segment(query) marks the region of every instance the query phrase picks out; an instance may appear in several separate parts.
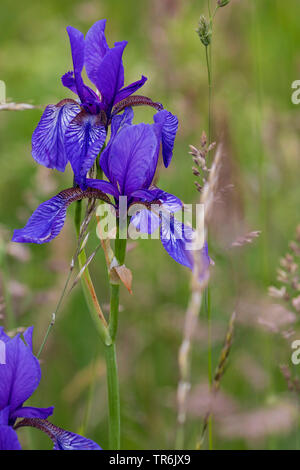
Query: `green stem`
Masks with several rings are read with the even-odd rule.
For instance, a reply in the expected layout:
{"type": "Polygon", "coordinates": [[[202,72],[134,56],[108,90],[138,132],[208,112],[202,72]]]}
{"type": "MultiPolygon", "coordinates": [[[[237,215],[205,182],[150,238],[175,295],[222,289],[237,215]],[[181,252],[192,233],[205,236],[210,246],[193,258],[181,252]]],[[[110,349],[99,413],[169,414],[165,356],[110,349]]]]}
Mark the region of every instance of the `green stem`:
{"type": "MultiPolygon", "coordinates": [[[[120,285],[111,282],[110,314],[109,329],[109,333],[113,343],[111,346],[106,348],[107,379],[108,387],[109,413],[110,418],[109,437],[110,450],[116,450],[120,448],[120,405],[119,388],[117,367],[116,348],[115,344],[118,326],[119,304],[119,295],[120,285]]],[[[119,265],[123,265],[125,260],[126,252],[126,245],[127,239],[119,239],[119,224],[117,227],[117,234],[115,242],[115,256],[119,265]]]]}
{"type": "Polygon", "coordinates": [[[118,372],[117,368],[116,347],[114,342],[112,345],[106,347],[105,351],[107,374],[108,399],[109,409],[109,446],[110,450],[120,450],[120,398],[119,393],[118,372]]]}

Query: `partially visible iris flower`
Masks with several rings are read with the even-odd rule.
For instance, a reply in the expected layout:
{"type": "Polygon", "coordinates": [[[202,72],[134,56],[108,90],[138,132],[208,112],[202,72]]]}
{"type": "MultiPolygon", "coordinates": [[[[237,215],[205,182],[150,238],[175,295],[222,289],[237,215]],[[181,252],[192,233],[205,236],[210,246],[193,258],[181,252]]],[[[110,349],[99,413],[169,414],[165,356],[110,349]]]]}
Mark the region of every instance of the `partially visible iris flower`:
{"type": "Polygon", "coordinates": [[[143,85],[147,79],[143,75],[140,80],[124,87],[124,69],[122,61],[122,57],[127,41],[116,42],[113,48],[109,48],[104,34],[106,20],[100,20],[93,25],[85,37],[81,32],[70,26],[67,29],[70,41],[73,63],[73,71],[67,72],[62,78],[62,84],[77,95],[78,100],[64,99],[57,104],[47,106],[35,131],[32,138],[32,155],[37,162],[49,168],[64,171],[68,162],[70,162],[75,175],[75,181],[82,189],[86,189],[85,180],[86,174],[93,164],[105,141],[108,126],[112,116],[125,108],[128,104],[133,105],[147,104],[157,109],[163,108],[160,104],[152,102],[149,98],[140,96],[128,98],[143,85]],[[83,82],[82,73],[84,65],[88,76],[97,89],[97,93],[83,82]]]}
{"type": "Polygon", "coordinates": [[[24,340],[18,335],[12,338],[6,335],[2,327],[0,327],[0,340],[4,342],[5,348],[6,364],[0,364],[0,450],[21,450],[21,446],[16,431],[19,427],[29,426],[37,428],[46,433],[51,439],[54,445],[53,450],[101,450],[98,444],[92,441],[74,433],[66,431],[49,422],[47,418],[53,414],[54,407],[44,408],[38,408],[30,406],[24,406],[24,404],[32,395],[38,386],[41,378],[41,371],[38,359],[33,355],[32,348],[32,339],[33,327],[28,328],[23,334],[24,340]]]}

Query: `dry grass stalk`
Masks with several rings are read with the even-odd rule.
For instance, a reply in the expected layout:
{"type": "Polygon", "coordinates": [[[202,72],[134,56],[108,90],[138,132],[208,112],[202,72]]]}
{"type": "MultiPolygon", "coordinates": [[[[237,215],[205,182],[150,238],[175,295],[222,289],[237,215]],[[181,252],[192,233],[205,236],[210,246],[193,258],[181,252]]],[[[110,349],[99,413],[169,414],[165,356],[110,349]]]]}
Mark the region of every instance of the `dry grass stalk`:
{"type": "Polygon", "coordinates": [[[6,103],[0,104],[0,111],[20,111],[32,109],[37,109],[41,107],[33,105],[24,103],[20,103],[8,102],[10,103],[6,103]]]}
{"type": "MultiPolygon", "coordinates": [[[[194,332],[196,328],[198,316],[201,308],[202,300],[204,291],[207,285],[209,276],[204,276],[204,279],[198,275],[202,272],[201,259],[196,256],[197,252],[195,249],[194,266],[192,275],[191,294],[185,317],[183,339],[179,351],[178,359],[180,378],[177,390],[177,422],[178,426],[176,440],[176,448],[183,448],[184,440],[184,428],[186,420],[187,410],[187,400],[189,391],[191,387],[190,378],[190,354],[194,332]]],[[[191,152],[189,153],[193,156],[193,160],[199,169],[199,174],[198,176],[202,178],[201,182],[204,186],[197,182],[201,194],[200,203],[206,205],[205,222],[207,222],[211,216],[214,201],[216,197],[221,156],[221,147],[218,147],[211,169],[208,169],[206,163],[209,152],[214,148],[215,144],[208,144],[205,133],[203,133],[201,139],[201,147],[198,151],[197,147],[190,146],[191,152]]],[[[201,234],[196,234],[195,244],[199,241],[196,239],[201,237],[201,234]]],[[[195,175],[195,167],[193,167],[193,172],[195,175]]],[[[206,238],[206,228],[204,228],[205,233],[206,238]]]]}
{"type": "Polygon", "coordinates": [[[261,231],[252,231],[250,232],[237,238],[232,244],[233,247],[240,247],[247,244],[251,244],[256,238],[258,238],[261,233],[261,231]]]}
{"type": "MultiPolygon", "coordinates": [[[[233,338],[235,321],[236,317],[236,313],[234,311],[230,318],[228,327],[227,332],[225,338],[224,345],[221,352],[215,374],[211,389],[212,401],[214,397],[220,388],[221,380],[224,375],[228,360],[232,344],[233,338]]],[[[205,417],[201,437],[197,448],[201,448],[204,440],[210,417],[212,413],[211,405],[205,417]]]]}

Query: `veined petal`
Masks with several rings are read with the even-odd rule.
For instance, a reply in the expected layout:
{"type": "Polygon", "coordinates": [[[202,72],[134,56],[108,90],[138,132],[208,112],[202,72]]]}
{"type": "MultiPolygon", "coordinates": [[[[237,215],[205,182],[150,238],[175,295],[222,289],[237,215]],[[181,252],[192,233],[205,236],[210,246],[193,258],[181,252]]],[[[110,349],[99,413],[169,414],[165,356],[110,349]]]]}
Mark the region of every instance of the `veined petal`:
{"type": "Polygon", "coordinates": [[[118,43],[111,49],[107,53],[104,57],[99,66],[98,71],[93,82],[97,87],[101,94],[102,101],[101,101],[103,109],[104,109],[110,113],[115,97],[124,84],[124,70],[122,60],[123,51],[128,42],[125,41],[118,43]]]}
{"type": "Polygon", "coordinates": [[[60,171],[64,171],[68,161],[64,147],[64,138],[65,132],[69,124],[80,111],[79,105],[74,100],[63,100],[56,105],[51,105],[47,106],[32,137],[32,154],[34,159],[39,163],[49,168],[56,169],[60,171]]]}
{"type": "Polygon", "coordinates": [[[118,132],[124,127],[132,124],[132,122],[134,115],[132,108],[128,107],[129,108],[125,108],[124,113],[113,116],[111,120],[111,135],[108,144],[105,148],[101,154],[99,162],[101,167],[107,177],[108,173],[107,161],[110,150],[112,143],[118,132]]]}
{"type": "Polygon", "coordinates": [[[154,121],[161,126],[162,151],[163,159],[165,167],[168,167],[172,159],[174,143],[176,135],[178,128],[178,118],[174,115],[166,110],[162,110],[154,115],[154,121]]]}
{"type": "Polygon", "coordinates": [[[149,187],[154,176],[157,164],[158,154],[158,141],[153,127],[142,123],[137,125],[128,126],[119,131],[111,146],[107,162],[108,174],[109,179],[115,187],[120,187],[121,194],[130,196],[133,191],[149,187]]]}
{"type": "Polygon", "coordinates": [[[85,180],[87,172],[92,166],[105,141],[106,135],[106,131],[99,115],[92,115],[82,111],[70,124],[65,134],[65,146],[66,154],[72,166],[77,184],[85,188],[85,180]]]}
{"type": "Polygon", "coordinates": [[[36,428],[46,433],[50,437],[54,444],[54,450],[101,450],[100,446],[93,441],[77,434],[67,431],[53,424],[46,420],[42,419],[34,419],[26,418],[18,423],[18,427],[31,426],[36,428]]]}
{"type": "Polygon", "coordinates": [[[18,418],[36,418],[45,419],[52,415],[54,410],[54,406],[46,408],[28,407],[21,407],[16,410],[12,413],[11,414],[10,419],[14,420],[18,418]]]}
{"type": "Polygon", "coordinates": [[[0,450],[22,450],[21,446],[18,439],[17,434],[12,427],[4,425],[0,425],[0,450]]]}
{"type": "Polygon", "coordinates": [[[125,99],[129,96],[136,92],[138,89],[142,87],[147,80],[147,77],[146,77],[142,75],[141,79],[128,85],[129,86],[124,87],[117,93],[113,103],[114,105],[125,99]]]}
{"type": "MultiPolygon", "coordinates": [[[[151,234],[155,232],[159,227],[160,223],[160,219],[158,215],[154,212],[145,207],[144,209],[137,211],[135,215],[132,215],[131,220],[130,218],[130,223],[134,225],[137,230],[142,233],[146,233],[151,234]]],[[[134,208],[135,204],[130,207],[134,208]]],[[[136,206],[139,206],[138,202],[136,206]]]]}
{"type": "Polygon", "coordinates": [[[14,230],[12,241],[19,242],[35,243],[39,244],[51,241],[54,238],[59,234],[64,224],[66,214],[66,210],[70,203],[74,201],[86,198],[100,199],[110,203],[109,198],[101,191],[97,189],[88,189],[83,191],[79,188],[72,187],[64,190],[52,198],[40,205],[32,215],[23,229],[14,230]]]}
{"type": "Polygon", "coordinates": [[[62,198],[61,193],[44,202],[37,208],[29,219],[24,228],[14,230],[12,241],[24,243],[35,243],[40,244],[49,242],[59,234],[64,224],[66,215],[66,210],[69,204],[68,199],[62,198]]]}
{"type": "Polygon", "coordinates": [[[89,78],[92,82],[96,84],[98,76],[99,70],[100,65],[104,57],[109,50],[105,36],[104,30],[105,32],[106,20],[104,19],[96,22],[89,30],[86,35],[85,40],[85,54],[84,61],[87,74],[89,78]]]}
{"type": "Polygon", "coordinates": [[[37,359],[32,353],[31,349],[26,345],[20,337],[20,335],[18,335],[6,343],[6,364],[0,364],[0,410],[8,406],[10,407],[10,413],[11,413],[22,405],[33,393],[39,384],[41,376],[41,372],[39,363],[37,359]]]}
{"type": "Polygon", "coordinates": [[[161,218],[161,228],[160,232],[161,240],[163,246],[170,256],[177,262],[191,269],[193,268],[193,262],[192,251],[188,250],[187,247],[188,244],[192,243],[193,237],[193,232],[192,228],[183,224],[172,216],[168,219],[164,214],[161,218]]]}

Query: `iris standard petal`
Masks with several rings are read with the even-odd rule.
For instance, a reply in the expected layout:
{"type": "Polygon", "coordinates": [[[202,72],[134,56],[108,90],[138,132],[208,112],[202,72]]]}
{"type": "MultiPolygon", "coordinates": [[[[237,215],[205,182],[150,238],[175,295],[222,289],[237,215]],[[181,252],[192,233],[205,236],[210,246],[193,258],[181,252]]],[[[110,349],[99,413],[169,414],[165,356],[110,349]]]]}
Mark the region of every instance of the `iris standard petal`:
{"type": "Polygon", "coordinates": [[[152,125],[142,124],[131,126],[127,126],[118,133],[111,146],[107,162],[109,180],[113,183],[115,187],[120,187],[120,193],[129,196],[136,190],[145,188],[147,189],[150,185],[154,176],[157,164],[158,154],[158,141],[152,125]]]}
{"type": "Polygon", "coordinates": [[[101,119],[100,115],[92,115],[83,111],[77,115],[70,124],[65,134],[65,146],[66,154],[72,166],[77,184],[84,186],[86,174],[93,164],[97,155],[101,149],[105,141],[106,135],[106,131],[101,119]]]}
{"type": "Polygon", "coordinates": [[[146,77],[142,75],[141,79],[135,82],[134,82],[127,86],[119,90],[115,97],[114,101],[114,105],[125,99],[129,96],[136,92],[138,89],[142,87],[147,80],[147,77],[146,77]]]}
{"type": "Polygon", "coordinates": [[[31,349],[26,345],[20,337],[20,335],[18,335],[6,343],[6,364],[0,364],[0,410],[10,405],[10,413],[11,413],[22,405],[33,393],[39,384],[41,376],[41,372],[39,363],[36,357],[32,353],[31,349]]]}
{"type": "Polygon", "coordinates": [[[3,425],[0,425],[0,450],[22,450],[21,446],[20,444],[16,433],[12,427],[3,425]]]}
{"type": "Polygon", "coordinates": [[[56,169],[60,171],[64,171],[68,161],[64,147],[64,138],[65,132],[69,124],[80,111],[79,105],[74,100],[63,100],[56,105],[51,105],[47,106],[32,137],[32,156],[38,163],[50,168],[56,169]]]}
{"type": "Polygon", "coordinates": [[[69,36],[70,43],[73,63],[74,74],[77,93],[83,103],[85,101],[84,84],[82,79],[81,74],[84,64],[84,48],[85,50],[84,36],[81,32],[72,26],[67,26],[67,32],[69,36]]]}
{"type": "Polygon", "coordinates": [[[85,39],[85,53],[84,62],[88,77],[92,82],[96,84],[99,72],[99,68],[102,61],[105,56],[109,50],[105,36],[104,30],[105,32],[106,20],[104,19],[96,22],[90,29],[87,33],[85,39]]]}
{"type": "Polygon", "coordinates": [[[178,128],[178,117],[166,110],[162,110],[154,115],[154,120],[161,128],[162,151],[163,159],[165,167],[168,167],[172,159],[174,143],[176,135],[178,128]]]}
{"type": "Polygon", "coordinates": [[[108,176],[108,172],[107,161],[111,146],[114,139],[119,131],[124,127],[132,124],[132,122],[134,115],[132,108],[128,107],[129,108],[125,108],[124,113],[113,116],[111,120],[111,135],[108,144],[102,152],[99,161],[100,165],[106,176],[108,176]]]}
{"type": "Polygon", "coordinates": [[[97,75],[93,81],[100,92],[101,96],[101,104],[103,109],[109,114],[113,105],[116,96],[118,92],[124,85],[124,70],[122,60],[123,51],[128,42],[125,41],[118,43],[111,49],[107,53],[104,57],[99,66],[97,75]]]}

